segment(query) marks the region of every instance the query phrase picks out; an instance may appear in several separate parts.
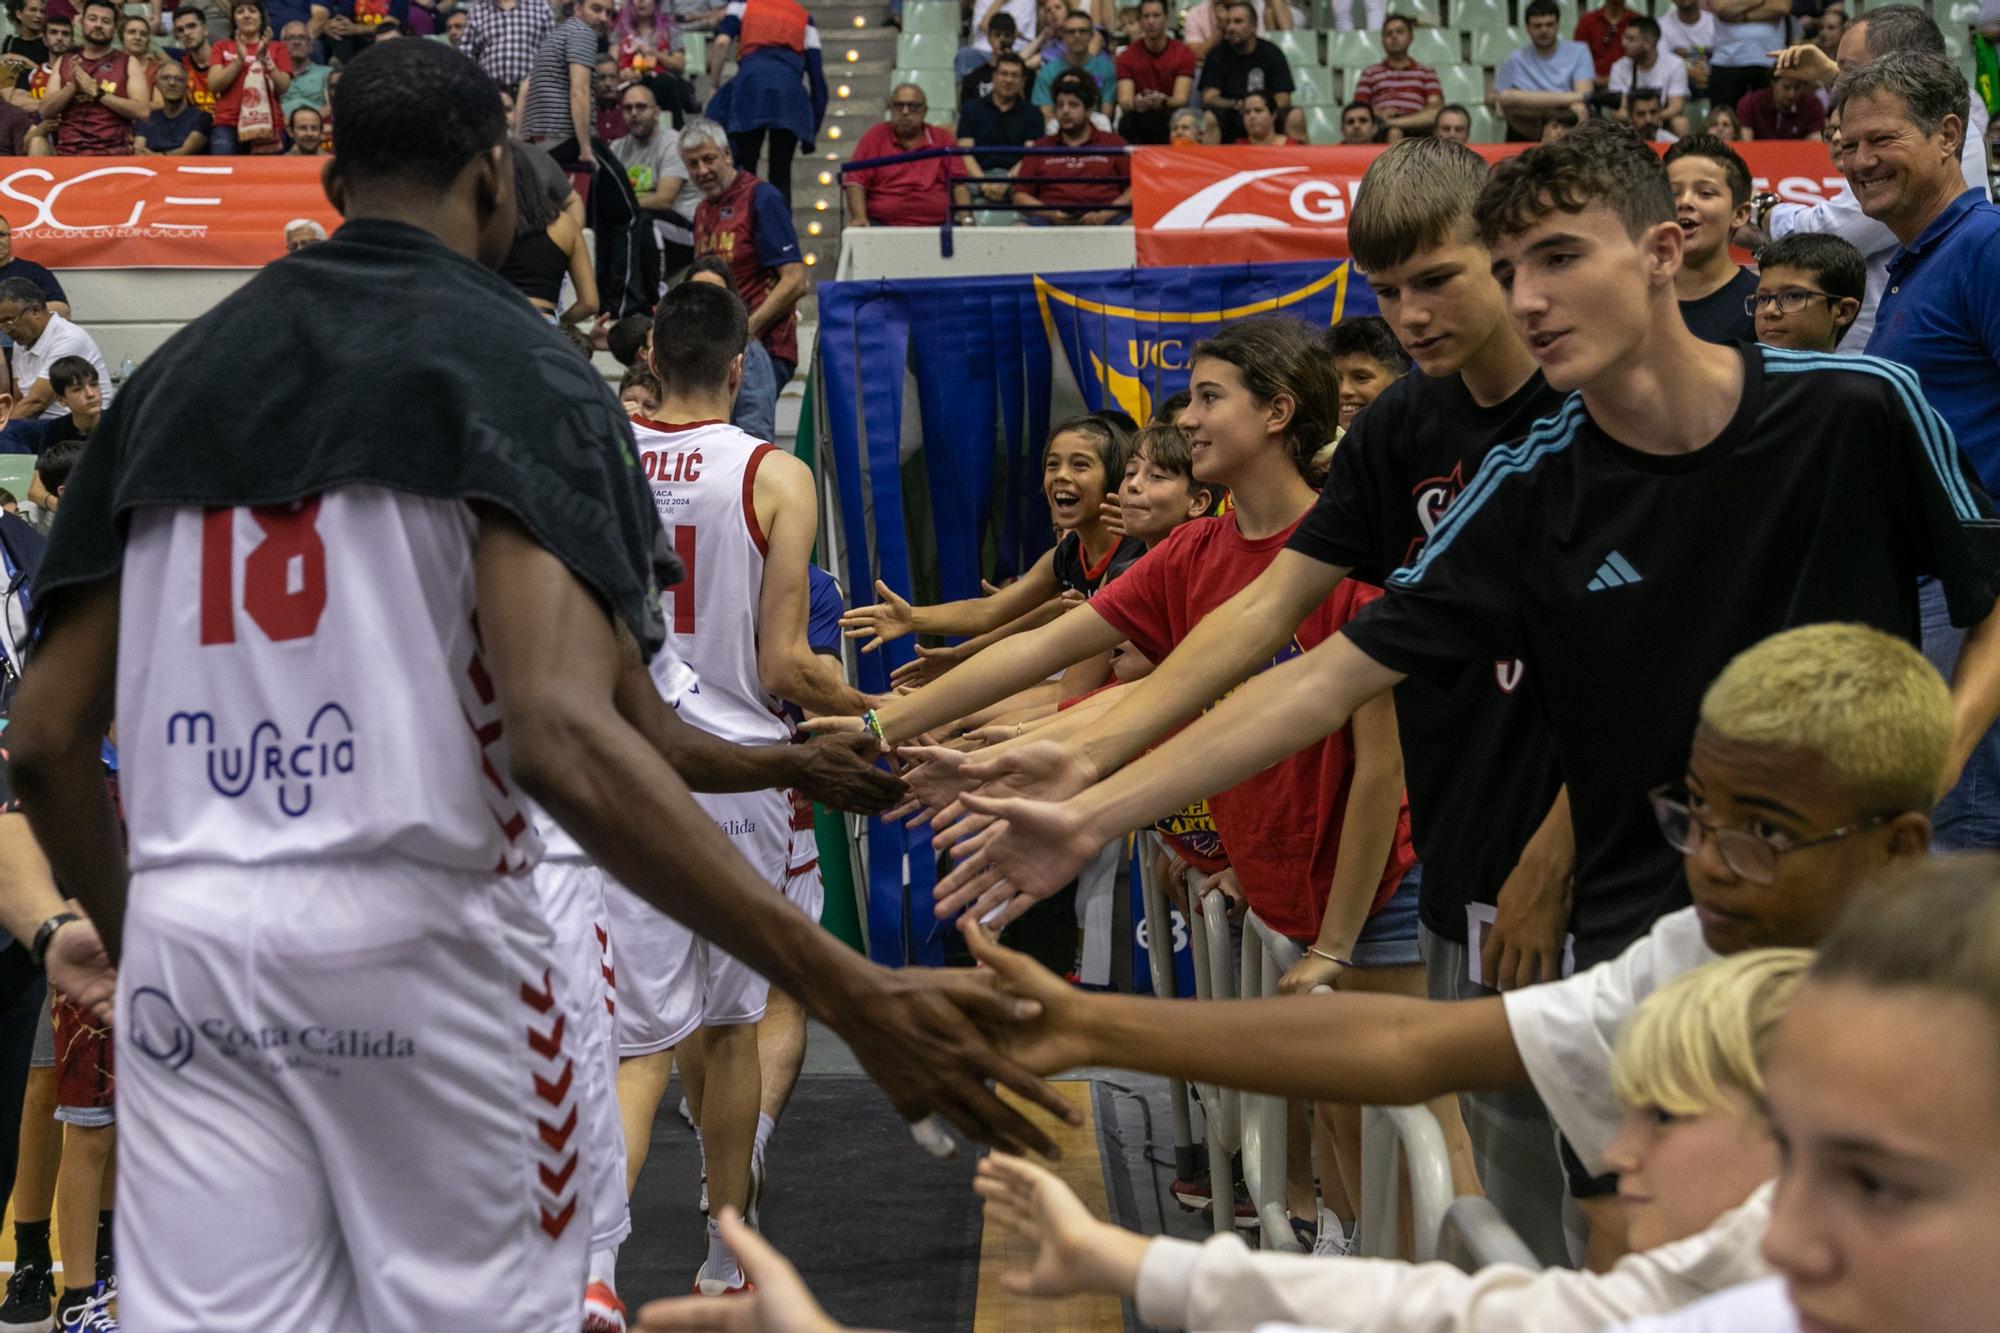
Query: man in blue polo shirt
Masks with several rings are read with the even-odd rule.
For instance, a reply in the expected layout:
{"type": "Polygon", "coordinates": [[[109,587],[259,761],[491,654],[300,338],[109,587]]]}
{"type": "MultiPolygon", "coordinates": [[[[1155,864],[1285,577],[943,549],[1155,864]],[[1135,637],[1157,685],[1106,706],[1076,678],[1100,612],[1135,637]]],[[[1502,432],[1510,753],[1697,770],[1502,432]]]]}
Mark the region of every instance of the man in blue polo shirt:
{"type": "MultiPolygon", "coordinates": [[[[1894,52],[1842,75],[1834,90],[1834,105],[1843,118],[1837,159],[1864,212],[1894,233],[1902,248],[1892,257],[1866,352],[1908,365],[1917,373],[1924,395],[1954,433],[1960,449],[1989,488],[2000,482],[2000,208],[1964,182],[1959,162],[1969,104],[1967,81],[1949,58],[1932,52],[1894,52]]],[[[1984,736],[1967,760],[1961,780],[1936,810],[1934,845],[1943,850],[2000,847],[2000,728],[1984,736]]],[[[1952,669],[1965,637],[1950,626],[1940,588],[1927,582],[1922,590],[1925,653],[1944,671],[1952,669]]]]}

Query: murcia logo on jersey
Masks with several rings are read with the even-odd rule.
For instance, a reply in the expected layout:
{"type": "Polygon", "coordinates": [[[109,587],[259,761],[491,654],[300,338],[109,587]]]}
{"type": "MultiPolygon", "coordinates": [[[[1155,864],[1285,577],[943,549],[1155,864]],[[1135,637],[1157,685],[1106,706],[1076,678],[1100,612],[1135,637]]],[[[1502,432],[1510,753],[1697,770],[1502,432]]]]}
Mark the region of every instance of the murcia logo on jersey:
{"type": "Polygon", "coordinates": [[[239,799],[254,789],[272,791],[279,810],[291,819],[305,816],[313,805],[315,785],[353,774],[357,762],[353,721],[342,705],[331,700],[316,710],[298,738],[289,741],[279,723],[271,719],[259,720],[244,743],[219,743],[215,716],[206,710],[174,712],[167,720],[166,745],[204,748],[207,781],[213,790],[227,799],[239,799]]]}

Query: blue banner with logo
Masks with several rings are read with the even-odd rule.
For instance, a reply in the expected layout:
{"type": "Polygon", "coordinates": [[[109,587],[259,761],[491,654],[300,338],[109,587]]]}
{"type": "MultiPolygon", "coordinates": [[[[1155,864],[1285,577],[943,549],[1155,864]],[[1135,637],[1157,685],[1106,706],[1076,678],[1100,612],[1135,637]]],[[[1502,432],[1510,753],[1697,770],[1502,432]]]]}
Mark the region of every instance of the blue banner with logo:
{"type": "MultiPolygon", "coordinates": [[[[1280,312],[1322,329],[1344,317],[1376,313],[1372,292],[1345,261],[1308,262],[826,283],[820,286],[818,347],[846,568],[838,570],[851,603],[872,602],[875,579],[920,601],[978,597],[981,579],[1019,575],[1054,543],[1040,481],[1040,458],[1055,402],[1080,398],[1088,410],[1117,407],[1144,423],[1158,403],[1187,387],[1191,350],[1227,322],[1280,312]],[[935,546],[936,588],[915,589],[905,467],[920,453],[927,508],[935,546]],[[914,406],[918,420],[905,422],[906,402],[914,406]]],[[[868,936],[873,957],[887,963],[940,961],[942,941],[929,907],[936,869],[928,833],[872,821],[869,830],[868,936]]],[[[914,656],[914,640],[906,638],[861,659],[861,688],[885,692],[889,670],[914,656]]]]}

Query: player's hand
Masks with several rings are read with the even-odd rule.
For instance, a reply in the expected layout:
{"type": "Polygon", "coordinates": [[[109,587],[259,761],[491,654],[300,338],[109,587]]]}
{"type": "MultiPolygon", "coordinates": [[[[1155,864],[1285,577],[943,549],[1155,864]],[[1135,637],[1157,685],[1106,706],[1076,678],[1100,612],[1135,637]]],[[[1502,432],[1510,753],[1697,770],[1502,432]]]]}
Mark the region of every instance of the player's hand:
{"type": "Polygon", "coordinates": [[[985,1202],[986,1220],[1019,1237],[1035,1249],[1032,1261],[1025,1267],[1007,1268],[999,1274],[1003,1287],[1022,1296],[1057,1297],[1083,1293],[1105,1293],[1130,1299],[1136,1292],[1138,1269],[1148,1244],[1145,1238],[1097,1219],[1064,1181],[1043,1167],[1017,1156],[995,1153],[978,1162],[974,1188],[985,1202]]]}
{"type": "Polygon", "coordinates": [[[1005,1149],[1056,1155],[1057,1149],[1046,1133],[988,1087],[995,1082],[1070,1124],[1081,1124],[1080,1113],[1027,1068],[1002,1051],[1043,1015],[1039,1000],[1006,990],[991,970],[870,967],[864,987],[835,1004],[817,1006],[816,1015],[842,1035],[867,1073],[882,1087],[901,1116],[912,1121],[937,1113],[970,1139],[1005,1149]]]}
{"type": "Polygon", "coordinates": [[[866,815],[878,815],[906,798],[906,783],[872,764],[879,750],[872,736],[849,734],[821,736],[795,748],[799,768],[791,784],[815,801],[842,811],[866,815]]]}
{"type": "Polygon", "coordinates": [[[970,792],[961,801],[973,815],[993,817],[994,823],[960,845],[960,862],[936,888],[936,914],[943,919],[965,911],[997,929],[1022,915],[1028,908],[1060,891],[1106,842],[1106,836],[1090,828],[1072,802],[1033,801],[1014,798],[997,799],[970,792]]]}
{"type": "Polygon", "coordinates": [[[1009,1055],[1036,1073],[1051,1075],[1096,1062],[1097,1056],[1087,1035],[1086,1020],[1093,999],[1030,957],[1001,945],[993,932],[968,915],[958,922],[959,929],[983,974],[993,976],[1003,992],[1036,1003],[1038,1015],[1009,1027],[997,1037],[1009,1055]]]}
{"type": "Polygon", "coordinates": [[[731,1208],[724,1208],[717,1218],[720,1231],[754,1290],[714,1297],[692,1296],[653,1302],[641,1309],[632,1333],[841,1333],[845,1327],[834,1322],[816,1302],[795,1268],[731,1208]]]}
{"type": "Polygon", "coordinates": [[[86,918],[63,925],[50,941],[45,960],[48,980],[96,1024],[108,1027],[113,1023],[116,986],[116,972],[95,925],[86,918]]]}
{"type": "Polygon", "coordinates": [[[1775,70],[1781,73],[1787,72],[1825,84],[1833,83],[1839,75],[1839,65],[1815,44],[1805,43],[1766,53],[1776,59],[1775,70]]]}
{"type": "Polygon", "coordinates": [[[1497,896],[1495,923],[1487,933],[1481,952],[1482,974],[1488,986],[1501,992],[1560,978],[1564,938],[1572,903],[1572,878],[1566,866],[1545,864],[1540,858],[1525,857],[1508,876],[1497,896]]]}
{"type": "Polygon", "coordinates": [[[891,684],[899,688],[924,686],[935,681],[966,658],[962,645],[936,648],[917,645],[915,659],[895,668],[890,675],[891,684]]]}
{"type": "Polygon", "coordinates": [[[884,582],[877,580],[875,587],[883,602],[850,609],[842,615],[840,623],[845,637],[852,639],[866,639],[859,650],[865,653],[877,651],[883,644],[914,633],[914,617],[911,604],[899,596],[884,582]]]}

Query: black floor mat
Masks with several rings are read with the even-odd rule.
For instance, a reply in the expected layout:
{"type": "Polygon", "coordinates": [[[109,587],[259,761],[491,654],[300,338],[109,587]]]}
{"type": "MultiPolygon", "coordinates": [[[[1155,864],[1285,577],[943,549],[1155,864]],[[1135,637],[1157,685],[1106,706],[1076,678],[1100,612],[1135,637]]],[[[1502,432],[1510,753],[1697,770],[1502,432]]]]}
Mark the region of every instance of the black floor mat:
{"type": "MultiPolygon", "coordinates": [[[[832,1318],[849,1325],[923,1332],[969,1329],[975,1306],[981,1227],[979,1202],[972,1189],[973,1155],[940,1162],[920,1149],[883,1094],[863,1076],[808,1074],[800,1083],[766,1154],[769,1177],[760,1218],[765,1235],[794,1263],[832,1318]]],[[[673,1109],[681,1096],[677,1080],[657,1119],[650,1156],[632,1204],[634,1229],[619,1258],[620,1294],[634,1310],[644,1301],[688,1292],[705,1253],[703,1218],[698,1209],[698,1156],[693,1135],[673,1109]]]]}

